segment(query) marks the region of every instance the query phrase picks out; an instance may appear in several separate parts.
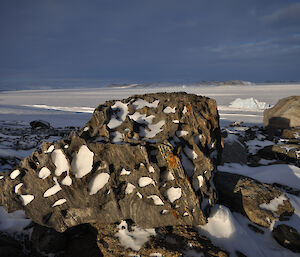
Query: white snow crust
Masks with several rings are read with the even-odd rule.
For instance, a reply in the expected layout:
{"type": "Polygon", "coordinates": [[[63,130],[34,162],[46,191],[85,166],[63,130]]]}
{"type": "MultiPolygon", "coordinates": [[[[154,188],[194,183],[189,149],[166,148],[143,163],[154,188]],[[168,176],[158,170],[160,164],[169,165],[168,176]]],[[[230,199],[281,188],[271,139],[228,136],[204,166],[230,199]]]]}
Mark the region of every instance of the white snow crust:
{"type": "Polygon", "coordinates": [[[17,169],[15,170],[12,172],[11,171],[10,178],[13,180],[19,176],[20,175],[20,171],[17,169]]]}
{"type": "Polygon", "coordinates": [[[164,204],[160,197],[156,195],[151,195],[146,197],[149,198],[153,200],[155,205],[164,205],[164,204]]]}
{"type": "Polygon", "coordinates": [[[58,200],[51,206],[53,207],[58,206],[64,204],[67,200],[63,198],[58,200]]]}
{"type": "Polygon", "coordinates": [[[96,175],[95,175],[92,179],[89,184],[89,195],[93,195],[95,194],[107,184],[109,180],[110,176],[108,173],[101,173],[96,175]]]}
{"type": "Polygon", "coordinates": [[[125,190],[125,194],[131,194],[136,187],[132,184],[130,183],[128,183],[125,190]]]}
{"type": "Polygon", "coordinates": [[[22,202],[23,206],[29,205],[28,204],[32,201],[33,201],[35,197],[32,195],[19,195],[20,198],[22,202]]]}
{"type": "Polygon", "coordinates": [[[270,203],[267,203],[261,204],[258,206],[262,209],[268,210],[274,212],[278,211],[278,207],[281,205],[283,205],[283,202],[286,200],[288,200],[286,196],[283,194],[278,197],[271,200],[270,203]]]}
{"type": "Polygon", "coordinates": [[[51,158],[55,166],[56,166],[55,173],[56,176],[60,176],[63,172],[68,172],[69,170],[69,163],[64,153],[61,149],[55,149],[51,154],[51,158]]]}
{"type": "Polygon", "coordinates": [[[157,108],[158,104],[159,104],[159,100],[156,100],[151,103],[148,102],[143,99],[139,99],[134,102],[133,103],[133,107],[134,105],[135,109],[140,109],[146,107],[153,108],[157,108]]]}
{"type": "Polygon", "coordinates": [[[44,179],[51,175],[51,171],[46,167],[41,168],[38,172],[38,177],[42,179],[44,179]]]}
{"type": "Polygon", "coordinates": [[[76,178],[81,178],[91,172],[93,164],[93,159],[94,153],[88,149],[89,148],[85,145],[82,145],[79,149],[78,153],[77,154],[75,153],[73,157],[72,164],[71,162],[72,171],[76,178]]]}
{"type": "Polygon", "coordinates": [[[176,113],[176,107],[171,108],[170,106],[167,107],[162,111],[167,114],[172,113],[176,113]]]}
{"type": "Polygon", "coordinates": [[[46,151],[44,152],[46,153],[50,153],[55,149],[54,145],[50,145],[46,151]]]}
{"type": "Polygon", "coordinates": [[[17,194],[18,194],[18,190],[23,186],[23,183],[21,183],[17,184],[14,188],[14,192],[17,194]]]}
{"type": "Polygon", "coordinates": [[[123,168],[121,171],[120,175],[130,175],[131,173],[131,172],[126,170],[126,169],[123,168]]]}
{"type": "Polygon", "coordinates": [[[154,173],[155,171],[153,167],[154,166],[149,165],[148,170],[150,173],[154,173]]]}
{"type": "Polygon", "coordinates": [[[180,198],[182,194],[181,188],[176,188],[172,187],[166,191],[166,195],[170,202],[172,203],[177,200],[180,199],[180,198]]]}
{"type": "Polygon", "coordinates": [[[143,229],[136,226],[132,227],[132,231],[129,231],[128,228],[126,221],[122,221],[118,227],[119,229],[115,236],[119,238],[120,244],[126,248],[130,248],[135,251],[138,251],[143,245],[143,244],[147,242],[150,236],[155,236],[155,233],[156,234],[154,229],[143,229]]]}
{"type": "Polygon", "coordinates": [[[71,186],[72,184],[72,180],[70,176],[68,174],[61,182],[62,185],[71,186]]]}
{"type": "Polygon", "coordinates": [[[149,177],[141,177],[138,182],[139,186],[139,187],[143,187],[147,186],[151,184],[155,185],[155,182],[149,177]]]}
{"type": "Polygon", "coordinates": [[[239,174],[253,178],[262,182],[271,184],[273,183],[277,183],[295,188],[296,189],[300,189],[300,168],[293,165],[278,164],[274,165],[254,167],[251,167],[244,165],[233,163],[228,164],[224,164],[223,166],[218,166],[219,171],[229,172],[239,174]]]}
{"type": "Polygon", "coordinates": [[[55,183],[56,184],[47,190],[45,192],[43,196],[46,198],[51,196],[55,194],[61,190],[62,190],[62,189],[59,184],[56,177],[54,177],[53,180],[55,183]]]}
{"type": "Polygon", "coordinates": [[[118,113],[113,115],[113,117],[107,125],[110,129],[114,129],[121,125],[124,121],[125,120],[127,115],[128,115],[128,104],[125,104],[120,101],[116,101],[114,105],[111,106],[111,109],[114,111],[118,110],[118,113]]]}
{"type": "Polygon", "coordinates": [[[188,135],[188,131],[176,131],[176,135],[179,137],[187,136],[188,135]]]}
{"type": "Polygon", "coordinates": [[[204,180],[203,176],[200,175],[194,178],[193,179],[192,183],[193,187],[196,191],[200,189],[204,182],[204,180]]]}

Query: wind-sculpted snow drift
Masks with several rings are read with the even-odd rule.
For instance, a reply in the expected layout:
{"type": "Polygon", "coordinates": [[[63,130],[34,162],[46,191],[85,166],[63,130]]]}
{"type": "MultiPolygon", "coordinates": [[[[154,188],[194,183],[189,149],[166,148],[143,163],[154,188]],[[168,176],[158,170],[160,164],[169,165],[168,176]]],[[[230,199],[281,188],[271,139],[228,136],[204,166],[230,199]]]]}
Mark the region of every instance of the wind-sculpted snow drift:
{"type": "Polygon", "coordinates": [[[53,228],[61,232],[70,227],[85,223],[112,223],[130,219],[142,228],[149,228],[173,225],[193,225],[206,223],[210,208],[214,204],[216,197],[211,178],[222,149],[222,145],[219,126],[219,117],[215,101],[209,98],[181,93],[158,93],[156,94],[138,95],[119,101],[108,101],[96,108],[91,119],[79,133],[71,133],[68,139],[52,143],[43,143],[41,149],[25,159],[12,172],[0,174],[0,204],[9,212],[19,209],[24,209],[27,216],[39,224],[53,228]]]}

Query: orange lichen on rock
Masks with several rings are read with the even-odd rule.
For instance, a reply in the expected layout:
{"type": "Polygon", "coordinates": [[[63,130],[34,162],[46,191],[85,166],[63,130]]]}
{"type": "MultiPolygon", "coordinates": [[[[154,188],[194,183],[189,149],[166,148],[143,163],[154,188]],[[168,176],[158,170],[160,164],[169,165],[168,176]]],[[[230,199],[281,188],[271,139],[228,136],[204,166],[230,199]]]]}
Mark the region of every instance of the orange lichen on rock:
{"type": "Polygon", "coordinates": [[[187,106],[186,104],[187,111],[190,112],[192,111],[192,106],[188,104],[187,106]]]}
{"type": "Polygon", "coordinates": [[[177,211],[176,211],[172,209],[171,208],[170,212],[172,215],[173,216],[177,219],[179,219],[179,213],[178,215],[177,211]]]}
{"type": "Polygon", "coordinates": [[[170,168],[176,168],[174,167],[178,166],[179,160],[178,156],[175,155],[171,153],[172,154],[169,154],[167,158],[168,162],[170,168]]]}

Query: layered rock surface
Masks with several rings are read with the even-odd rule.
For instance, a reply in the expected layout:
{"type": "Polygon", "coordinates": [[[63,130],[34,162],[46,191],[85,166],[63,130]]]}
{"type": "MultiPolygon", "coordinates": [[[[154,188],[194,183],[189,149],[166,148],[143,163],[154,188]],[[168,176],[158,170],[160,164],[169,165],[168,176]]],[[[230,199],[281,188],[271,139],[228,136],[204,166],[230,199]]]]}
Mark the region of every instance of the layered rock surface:
{"type": "Polygon", "coordinates": [[[219,194],[219,202],[230,208],[231,210],[239,212],[247,217],[254,223],[263,227],[269,227],[274,220],[281,220],[288,219],[294,213],[294,209],[291,204],[287,195],[278,189],[267,184],[261,183],[258,181],[245,176],[224,172],[218,172],[214,177],[215,184],[219,194]]]}
{"type": "Polygon", "coordinates": [[[24,209],[28,217],[39,224],[53,228],[61,232],[70,227],[85,223],[94,223],[101,224],[119,222],[123,220],[131,220],[141,227],[146,228],[173,225],[189,225],[204,224],[210,208],[214,203],[216,198],[211,179],[217,161],[220,156],[222,145],[218,120],[218,114],[215,101],[208,98],[182,93],[163,93],[131,97],[120,101],[109,101],[95,109],[93,116],[79,134],[72,133],[67,140],[62,140],[55,143],[44,143],[40,151],[34,152],[32,156],[24,159],[19,166],[8,174],[2,173],[0,179],[0,204],[9,212],[19,209],[24,209]]]}

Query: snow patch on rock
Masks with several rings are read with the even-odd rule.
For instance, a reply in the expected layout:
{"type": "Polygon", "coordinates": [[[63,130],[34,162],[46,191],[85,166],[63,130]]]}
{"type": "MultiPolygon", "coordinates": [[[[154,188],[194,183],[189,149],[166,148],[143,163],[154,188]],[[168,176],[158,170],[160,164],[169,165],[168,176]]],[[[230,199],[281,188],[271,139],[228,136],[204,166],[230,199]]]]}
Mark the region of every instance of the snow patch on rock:
{"type": "Polygon", "coordinates": [[[62,189],[59,184],[57,180],[58,179],[54,177],[53,180],[55,183],[56,184],[47,190],[45,192],[43,196],[46,198],[51,196],[55,194],[61,190],[62,190],[62,189]]]}
{"type": "Polygon", "coordinates": [[[181,188],[176,188],[172,187],[166,191],[167,198],[168,198],[171,203],[172,203],[177,200],[181,198],[182,194],[181,188]]]}
{"type": "Polygon", "coordinates": [[[132,104],[135,108],[136,109],[140,109],[146,107],[153,108],[157,108],[158,104],[159,104],[159,100],[156,100],[151,103],[150,103],[143,99],[139,99],[137,100],[132,104]]]}
{"type": "Polygon", "coordinates": [[[136,187],[132,184],[130,183],[128,183],[126,189],[125,190],[125,194],[131,194],[136,187]]]}
{"type": "Polygon", "coordinates": [[[90,181],[89,186],[89,195],[93,195],[95,194],[107,184],[109,180],[110,176],[108,173],[101,173],[99,174],[98,174],[90,181]]]}
{"type": "Polygon", "coordinates": [[[11,171],[10,178],[13,180],[19,176],[20,175],[20,171],[17,169],[15,170],[12,172],[11,171]]]}
{"type": "Polygon", "coordinates": [[[146,198],[149,198],[153,200],[155,205],[164,205],[164,204],[160,197],[156,195],[151,195],[146,198]]]}
{"type": "Polygon", "coordinates": [[[34,200],[35,197],[32,195],[21,195],[19,196],[22,202],[23,206],[26,206],[27,205],[34,200]]]}
{"type": "Polygon", "coordinates": [[[273,199],[268,203],[264,203],[259,205],[260,208],[263,209],[268,210],[273,212],[277,212],[278,211],[278,207],[281,205],[283,205],[283,202],[286,200],[288,200],[287,197],[283,194],[278,197],[273,199]]]}
{"type": "Polygon", "coordinates": [[[111,106],[111,109],[114,111],[118,110],[118,113],[112,115],[112,118],[107,125],[110,129],[114,129],[121,125],[124,121],[125,120],[127,115],[128,115],[128,104],[125,104],[119,101],[116,101],[114,105],[111,106]]]}
{"type": "Polygon", "coordinates": [[[71,164],[72,170],[76,178],[81,178],[91,172],[93,164],[93,159],[94,153],[91,151],[89,149],[86,145],[82,145],[79,150],[78,153],[73,156],[73,159],[71,164]]]}
{"type": "Polygon", "coordinates": [[[60,176],[63,172],[67,171],[68,173],[69,169],[69,163],[64,153],[61,149],[56,149],[58,150],[54,150],[51,154],[51,158],[55,166],[56,166],[55,173],[56,176],[60,176]]]}
{"type": "Polygon", "coordinates": [[[58,206],[63,204],[68,200],[64,199],[60,199],[56,201],[52,206],[53,207],[58,206]]]}
{"type": "Polygon", "coordinates": [[[123,168],[121,171],[120,175],[130,175],[131,173],[131,172],[126,170],[126,169],[123,168]]]}
{"type": "Polygon", "coordinates": [[[171,108],[170,106],[167,107],[162,111],[167,114],[172,113],[176,113],[176,107],[171,108]]]}
{"type": "Polygon", "coordinates": [[[141,177],[138,182],[139,186],[140,187],[144,187],[149,185],[152,184],[155,186],[155,182],[149,177],[141,177]]]}
{"type": "Polygon", "coordinates": [[[130,248],[135,251],[138,251],[148,240],[150,236],[155,236],[156,234],[154,229],[143,229],[136,226],[131,228],[131,231],[128,230],[128,226],[126,222],[127,221],[123,221],[119,224],[118,228],[120,230],[114,235],[119,238],[119,241],[122,246],[126,248],[130,248]]]}
{"type": "Polygon", "coordinates": [[[38,176],[40,179],[44,179],[51,175],[51,171],[46,167],[44,167],[38,171],[38,176]]]}

